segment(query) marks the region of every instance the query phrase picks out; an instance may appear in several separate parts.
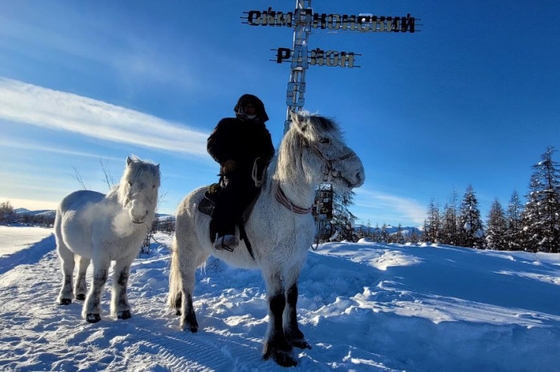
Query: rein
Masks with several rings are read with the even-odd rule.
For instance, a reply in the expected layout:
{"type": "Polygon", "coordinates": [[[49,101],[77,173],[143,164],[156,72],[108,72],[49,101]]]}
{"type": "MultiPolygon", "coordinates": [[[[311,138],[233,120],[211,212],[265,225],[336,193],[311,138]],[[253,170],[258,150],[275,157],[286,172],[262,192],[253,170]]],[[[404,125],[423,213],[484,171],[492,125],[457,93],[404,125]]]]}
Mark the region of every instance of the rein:
{"type": "Polygon", "coordinates": [[[282,205],[296,214],[302,214],[300,215],[310,214],[312,211],[312,207],[307,208],[303,208],[293,204],[285,194],[279,185],[277,185],[276,190],[275,196],[277,201],[282,205]]]}

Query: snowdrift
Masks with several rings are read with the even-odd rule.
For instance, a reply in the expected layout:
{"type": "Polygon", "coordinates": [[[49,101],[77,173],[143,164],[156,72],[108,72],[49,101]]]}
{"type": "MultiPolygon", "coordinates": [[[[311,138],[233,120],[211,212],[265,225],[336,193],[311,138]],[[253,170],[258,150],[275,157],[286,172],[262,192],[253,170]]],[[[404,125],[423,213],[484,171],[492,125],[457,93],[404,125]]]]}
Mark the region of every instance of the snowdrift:
{"type": "MultiPolygon", "coordinates": [[[[555,371],[560,363],[560,255],[486,251],[442,246],[382,245],[363,241],[359,243],[328,243],[310,252],[300,280],[299,313],[302,329],[314,348],[300,352],[296,371],[405,371],[555,371]]],[[[80,318],[81,302],[59,307],[55,303],[61,277],[53,236],[43,232],[44,236],[26,235],[0,243],[0,370],[129,371],[284,371],[272,361],[261,360],[262,339],[266,330],[267,307],[264,283],[259,272],[232,268],[215,259],[209,259],[205,269],[198,270],[195,303],[201,329],[197,334],[179,331],[177,317],[165,307],[168,277],[170,235],[158,234],[149,255],[141,255],[132,265],[129,292],[134,317],[126,321],[110,318],[106,312],[101,323],[89,324],[80,318]]],[[[103,296],[103,309],[108,309],[110,290],[108,286],[103,296]]],[[[0,237],[16,228],[1,227],[0,237]]]]}

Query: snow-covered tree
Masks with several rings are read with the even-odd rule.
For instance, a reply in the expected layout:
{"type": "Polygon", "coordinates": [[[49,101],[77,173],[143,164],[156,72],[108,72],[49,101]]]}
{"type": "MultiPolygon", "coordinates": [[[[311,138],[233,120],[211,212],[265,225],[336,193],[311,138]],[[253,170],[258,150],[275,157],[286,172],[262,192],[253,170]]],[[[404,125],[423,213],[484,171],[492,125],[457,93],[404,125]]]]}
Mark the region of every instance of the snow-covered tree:
{"type": "Polygon", "coordinates": [[[425,241],[432,243],[439,243],[440,217],[439,207],[436,201],[432,198],[428,206],[427,216],[424,227],[425,241]]]}
{"type": "Polygon", "coordinates": [[[419,234],[416,229],[412,229],[412,230],[409,235],[408,235],[406,240],[411,243],[413,244],[417,244],[421,239],[421,233],[419,234]]]}
{"type": "Polygon", "coordinates": [[[445,204],[441,218],[441,224],[440,239],[443,244],[453,245],[457,245],[458,237],[458,230],[457,207],[457,201],[458,199],[456,191],[454,190],[450,199],[448,203],[445,204]]]}
{"type": "Polygon", "coordinates": [[[491,206],[488,216],[486,234],[486,242],[488,248],[496,250],[503,250],[507,249],[507,222],[504,210],[498,199],[495,199],[491,206]]]}
{"type": "Polygon", "coordinates": [[[519,198],[517,191],[514,191],[510,199],[505,216],[507,224],[506,235],[507,250],[523,250],[523,235],[522,216],[523,206],[519,198]]]}
{"type": "Polygon", "coordinates": [[[397,230],[393,235],[392,233],[391,240],[392,242],[400,244],[404,244],[405,242],[405,238],[403,232],[402,226],[403,225],[399,224],[397,230]]]}
{"type": "Polygon", "coordinates": [[[483,248],[484,238],[484,232],[477,200],[473,187],[469,185],[466,190],[465,194],[460,207],[459,222],[459,245],[466,247],[483,248]]]}
{"type": "Polygon", "coordinates": [[[523,230],[527,237],[527,250],[541,251],[555,253],[560,252],[560,170],[557,162],[553,161],[552,156],[555,151],[553,147],[549,147],[541,157],[541,161],[533,166],[533,173],[531,177],[530,187],[530,191],[527,197],[527,201],[523,215],[523,230]]]}
{"type": "Polygon", "coordinates": [[[389,234],[387,230],[387,225],[384,223],[381,228],[380,237],[380,242],[385,243],[389,242],[389,234]]]}
{"type": "Polygon", "coordinates": [[[356,217],[349,209],[350,206],[354,204],[353,199],[354,191],[350,191],[346,193],[334,193],[333,202],[333,217],[330,223],[333,232],[338,232],[337,239],[339,241],[343,240],[352,241],[356,241],[357,239],[354,228],[354,224],[356,217]]]}

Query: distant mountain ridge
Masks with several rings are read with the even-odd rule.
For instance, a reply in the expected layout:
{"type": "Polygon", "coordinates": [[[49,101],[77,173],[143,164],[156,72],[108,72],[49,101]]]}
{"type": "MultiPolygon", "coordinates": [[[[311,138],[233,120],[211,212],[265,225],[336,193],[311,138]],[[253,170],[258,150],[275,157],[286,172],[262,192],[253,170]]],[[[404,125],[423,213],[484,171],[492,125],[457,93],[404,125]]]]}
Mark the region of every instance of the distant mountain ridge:
{"type": "MultiPolygon", "coordinates": [[[[14,209],[14,212],[19,215],[43,216],[53,216],[53,218],[56,214],[56,210],[31,210],[24,208],[16,208],[18,209],[14,209]]],[[[157,214],[156,212],[156,218],[160,220],[166,220],[170,218],[174,220],[175,216],[174,215],[164,214],[157,214]]]]}
{"type": "MultiPolygon", "coordinates": [[[[406,236],[414,233],[418,235],[422,233],[421,229],[417,227],[405,226],[400,226],[402,234],[406,236]]],[[[361,224],[355,226],[355,231],[361,231],[359,230],[365,231],[369,233],[374,233],[377,229],[380,231],[382,230],[382,226],[366,226],[361,224]]],[[[399,226],[385,225],[386,232],[390,235],[397,233],[399,226]]]]}
{"type": "Polygon", "coordinates": [[[14,212],[21,215],[24,214],[36,216],[43,215],[51,215],[55,216],[56,212],[55,210],[36,210],[32,211],[25,208],[16,208],[18,209],[14,209],[14,212]]]}

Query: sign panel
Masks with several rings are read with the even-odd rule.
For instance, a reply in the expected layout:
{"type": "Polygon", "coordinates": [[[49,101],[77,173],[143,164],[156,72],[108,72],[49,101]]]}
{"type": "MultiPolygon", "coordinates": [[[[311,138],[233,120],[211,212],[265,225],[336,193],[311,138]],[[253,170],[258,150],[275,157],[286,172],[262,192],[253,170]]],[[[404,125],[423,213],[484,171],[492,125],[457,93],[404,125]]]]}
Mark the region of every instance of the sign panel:
{"type": "Polygon", "coordinates": [[[257,10],[253,10],[244,13],[247,15],[241,18],[247,21],[244,23],[254,26],[265,26],[292,27],[299,22],[309,24],[311,28],[334,30],[368,32],[404,32],[415,33],[415,18],[408,14],[405,16],[378,16],[370,14],[348,15],[342,14],[314,13],[312,9],[297,9],[293,12],[286,12],[276,11],[269,7],[268,10],[261,11],[257,10]]]}
{"type": "Polygon", "coordinates": [[[314,49],[307,53],[305,57],[302,56],[303,50],[296,47],[295,52],[288,48],[280,48],[276,49],[276,57],[275,61],[279,64],[285,62],[293,62],[292,58],[304,58],[306,64],[313,66],[344,67],[352,68],[361,66],[355,65],[355,57],[361,55],[353,52],[341,52],[329,50],[323,50],[319,48],[314,49]]]}

